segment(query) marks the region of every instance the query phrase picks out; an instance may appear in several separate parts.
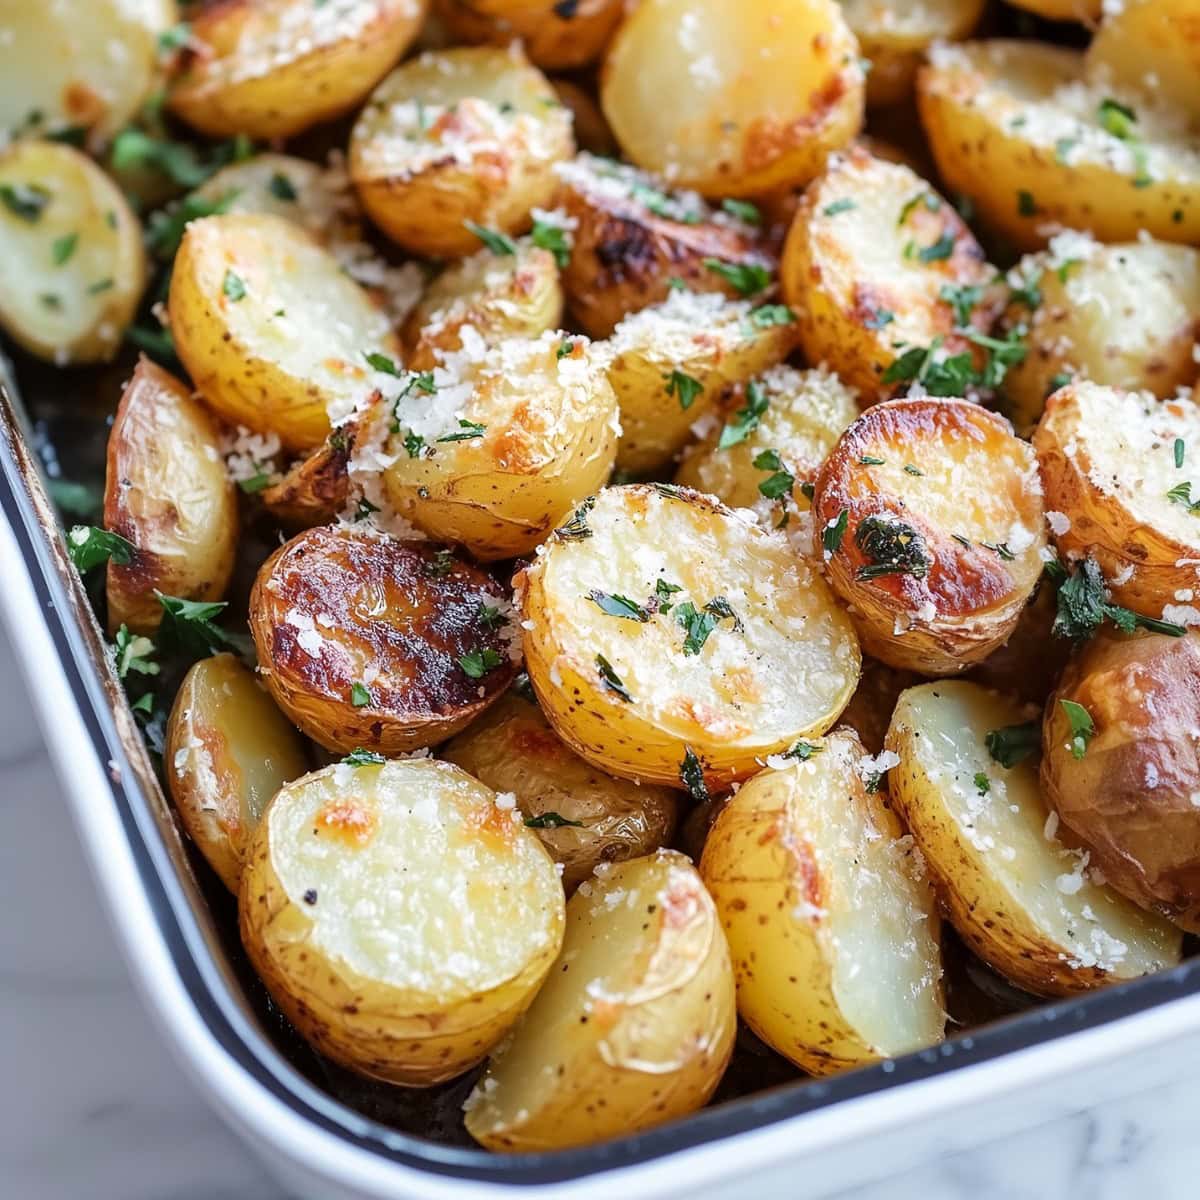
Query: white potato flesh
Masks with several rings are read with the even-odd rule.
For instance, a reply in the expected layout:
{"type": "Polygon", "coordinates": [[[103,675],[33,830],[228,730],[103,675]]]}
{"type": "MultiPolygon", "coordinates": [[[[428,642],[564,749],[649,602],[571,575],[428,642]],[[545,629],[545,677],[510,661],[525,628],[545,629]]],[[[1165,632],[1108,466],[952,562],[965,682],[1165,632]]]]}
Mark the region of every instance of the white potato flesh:
{"type": "Polygon", "coordinates": [[[146,271],[140,227],[118,187],[89,158],[69,146],[43,141],[19,141],[0,154],[0,326],[29,351],[59,364],[105,361],[116,355],[141,296],[146,271]]]}
{"type": "Polygon", "coordinates": [[[1062,995],[1161,970],[1179,962],[1180,934],[1168,922],[1136,907],[1087,873],[1087,855],[1065,845],[1057,838],[1057,824],[1040,792],[1036,766],[1028,759],[1006,770],[991,757],[986,742],[987,732],[1022,722],[1029,715],[1020,705],[969,681],[943,681],[914,687],[900,694],[886,744],[902,761],[889,772],[889,787],[928,865],[953,924],[974,951],[1012,981],[1036,994],[1062,995]]]}

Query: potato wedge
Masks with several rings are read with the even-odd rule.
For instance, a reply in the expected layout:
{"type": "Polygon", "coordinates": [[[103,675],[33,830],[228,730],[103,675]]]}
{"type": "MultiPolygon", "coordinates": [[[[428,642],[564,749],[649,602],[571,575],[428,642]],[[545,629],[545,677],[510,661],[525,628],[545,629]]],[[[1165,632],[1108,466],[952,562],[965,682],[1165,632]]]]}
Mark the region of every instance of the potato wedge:
{"type": "Polygon", "coordinates": [[[348,507],[350,492],[349,467],[357,440],[356,424],[352,421],[332,432],[326,440],[307,456],[295,462],[280,479],[263,490],[259,495],[267,510],[285,527],[298,530],[331,523],[348,507]]]}
{"type": "Polygon", "coordinates": [[[1196,611],[1189,603],[1200,584],[1200,524],[1192,504],[1200,495],[1195,473],[1200,456],[1200,411],[1191,400],[1161,402],[1146,394],[1125,392],[1080,380],[1052,394],[1034,437],[1049,520],[1058,551],[1069,559],[1094,556],[1107,582],[1113,601],[1146,616],[1191,622],[1196,611]]]}
{"type": "Polygon", "coordinates": [[[386,235],[409,251],[431,257],[464,255],[478,250],[480,242],[470,223],[511,235],[529,229],[533,208],[547,204],[556,188],[553,166],[574,154],[569,114],[558,103],[551,85],[514,44],[512,48],[460,47],[441,52],[428,52],[394,70],[376,89],[354,125],[349,154],[350,173],[364,209],[386,235]]]}
{"type": "Polygon", "coordinates": [[[134,545],[129,563],[108,562],[106,583],[109,633],[114,633],[124,624],[135,633],[150,634],[156,630],[164,613],[155,592],[190,600],[221,600],[233,571],[239,524],[235,487],[227,477],[220,451],[219,431],[206,409],[195,401],[182,383],[144,357],[124,390],[108,440],[104,513],[105,527],[134,545]]]}
{"type": "Polygon", "coordinates": [[[733,974],[728,949],[712,903],[694,867],[678,852],[665,851],[606,868],[569,900],[560,970],[555,970],[509,1041],[493,1053],[483,1076],[464,1105],[467,1131],[488,1149],[505,1152],[539,1152],[587,1144],[648,1129],[701,1108],[716,1088],[732,1053],[736,1027],[733,974]]]}
{"type": "Polygon", "coordinates": [[[168,719],[163,759],[167,785],[185,829],[227,888],[236,894],[251,838],[267,805],[281,787],[307,773],[308,763],[300,736],[256,680],[253,673],[231,654],[224,653],[200,660],[191,667],[180,686],[168,719]]]}
{"type": "Polygon", "coordinates": [[[65,144],[25,139],[0,152],[0,327],[29,352],[60,365],[106,361],[115,356],[141,297],[146,275],[140,225],[117,186],[92,160],[65,144]]]}
{"type": "Polygon", "coordinates": [[[562,524],[523,577],[522,622],[527,669],[545,714],[564,741],[589,761],[612,774],[701,791],[700,773],[712,788],[754,775],[762,758],[788,749],[797,739],[822,733],[834,723],[858,680],[860,657],[854,630],[815,569],[796,557],[781,535],[768,534],[709,497],[665,484],[607,487],[562,524]]]}
{"type": "Polygon", "coordinates": [[[716,196],[748,196],[805,184],[821,170],[827,155],[850,142],[859,131],[863,115],[865,73],[858,59],[858,46],[838,4],[830,0],[752,0],[733,6],[718,0],[644,0],[620,27],[606,58],[601,78],[601,105],[626,156],[642,168],[659,172],[676,184],[716,196]]]}
{"type": "Polygon", "coordinates": [[[809,510],[811,490],[819,469],[843,432],[858,417],[857,393],[824,368],[801,371],[783,364],[754,380],[754,395],[747,386],[730,390],[721,400],[715,419],[699,423],[708,430],[685,454],[675,477],[677,483],[711,494],[733,508],[754,509],[764,527],[791,529],[794,517],[809,510]]]}
{"type": "Polygon", "coordinates": [[[608,337],[625,316],[667,299],[680,284],[694,292],[720,292],[734,299],[742,295],[735,282],[752,295],[770,287],[778,262],[758,228],[725,211],[712,209],[695,193],[674,191],[652,174],[582,153],[557,169],[563,185],[557,200],[573,224],[571,258],[562,275],[569,307],[578,325],[593,338],[608,337]]]}
{"type": "Polygon", "coordinates": [[[897,389],[886,373],[908,346],[926,347],[939,338],[949,354],[973,348],[957,329],[964,325],[985,333],[1004,306],[1005,290],[993,284],[998,271],[986,262],[983,251],[954,208],[906,166],[881,160],[857,145],[834,159],[803,195],[784,247],[780,276],[785,301],[797,311],[801,345],[809,362],[827,364],[866,397],[885,397],[897,389]]]}
{"type": "Polygon", "coordinates": [[[796,344],[795,320],[776,321],[774,306],[770,322],[763,321],[750,300],[731,301],[719,293],[697,293],[677,289],[663,302],[641,310],[621,320],[606,348],[612,356],[607,372],[619,404],[622,433],[617,451],[616,468],[636,474],[647,474],[668,465],[688,441],[694,424],[707,420],[728,386],[743,383],[781,362],[796,344]]]}
{"type": "Polygon", "coordinates": [[[669,842],[678,816],[678,794],[669,788],[638,784],[602,773],[576,755],[559,739],[535,702],[523,698],[511,689],[496,705],[440,750],[439,757],[456,764],[498,792],[513,793],[527,826],[534,829],[555,861],[561,865],[563,886],[569,894],[601,864],[622,861],[652,853],[669,842]]]}
{"type": "Polygon", "coordinates": [[[1020,300],[1012,305],[1006,321],[1028,326],[1026,359],[1010,368],[1003,382],[1007,409],[1020,433],[1029,434],[1043,412],[1046,397],[1070,379],[1085,378],[1099,384],[1170,398],[1200,378],[1200,365],[1192,354],[1200,329],[1200,250],[1151,240],[1105,247],[1084,234],[1069,231],[1053,239],[1049,251],[1029,256],[1013,270],[1021,283],[1020,300]],[[1031,312],[1027,296],[1039,301],[1031,312]]]}
{"type": "Polygon", "coordinates": [[[433,372],[429,385],[404,383],[394,409],[393,461],[384,472],[385,493],[397,512],[435,539],[463,544],[477,559],[492,560],[527,554],[543,540],[566,509],[600,487],[610,474],[616,450],[617,405],[603,368],[584,339],[550,332],[535,340],[512,338],[488,351],[476,335],[448,367],[433,372]]]}
{"type": "Polygon", "coordinates": [[[935,675],[954,674],[981,660],[1008,639],[1041,574],[1046,539],[1036,461],[1029,445],[1014,436],[1006,420],[966,400],[925,398],[889,401],[867,410],[843,435],[818,474],[812,505],[814,552],[823,557],[831,586],[854,611],[856,627],[867,651],[889,665],[935,675]]]}
{"type": "Polygon", "coordinates": [[[427,1086],[460,1074],[482,1058],[508,1031],[533,998],[561,948],[565,902],[554,864],[536,836],[522,824],[511,804],[454,766],[426,758],[354,767],[342,762],[285,786],[267,809],[254,836],[241,882],[239,912],[242,941],[253,965],[289,1021],[320,1053],[366,1076],[409,1086],[427,1086]]]}
{"type": "Polygon", "coordinates": [[[940,1043],[945,1023],[936,905],[917,852],[880,794],[869,794],[866,781],[877,769],[852,732],[840,730],[808,746],[809,759],[785,758],[744,785],[719,814],[706,840],[700,871],[719,913],[733,956],[739,1014],[766,1043],[811,1074],[824,1075],[940,1043]]]}
{"type": "Polygon", "coordinates": [[[207,402],[225,419],[259,432],[276,432],[286,448],[302,451],[316,447],[329,435],[331,417],[344,418],[369,391],[367,354],[398,356],[398,345],[385,316],[340,268],[337,260],[298,225],[270,214],[229,214],[190,222],[175,260],[168,305],[171,329],[178,355],[207,402]]]}
{"type": "Polygon", "coordinates": [[[422,298],[410,314],[402,331],[406,364],[411,371],[430,371],[448,354],[462,349],[462,327],[469,326],[490,346],[509,337],[534,339],[546,331],[562,326],[563,295],[554,254],[523,239],[513,242],[514,253],[498,254],[486,248],[445,268],[429,285],[422,298]]]}
{"type": "Polygon", "coordinates": [[[941,681],[912,688],[900,695],[886,744],[901,760],[889,773],[889,790],[925,859],[951,923],[975,953],[1017,985],[1039,996],[1062,996],[1151,973],[1179,962],[1181,936],[1166,921],[1140,910],[1087,874],[1088,856],[1063,844],[1056,835],[1056,824],[1038,788],[1036,768],[1028,760],[1006,769],[989,756],[987,734],[1025,720],[1026,709],[969,681],[941,681]]]}
{"type": "Polygon", "coordinates": [[[1063,227],[1088,230],[1105,242],[1135,240],[1143,230],[1159,239],[1185,243],[1200,242],[1200,143],[1181,126],[1178,113],[1083,81],[1083,56],[1075,51],[1029,42],[996,40],[935,48],[917,80],[921,120],[942,176],[951,189],[971,198],[985,224],[1020,249],[1038,249],[1063,227]]]}
{"type": "Polygon", "coordinates": [[[513,676],[515,632],[507,619],[508,599],[498,584],[482,571],[456,559],[447,551],[344,527],[308,529],[277,550],[261,567],[250,598],[250,626],[266,686],[285,713],[311,738],[332,751],[349,752],[360,747],[389,755],[430,746],[458,732],[503,693],[513,676]]]}
{"type": "Polygon", "coordinates": [[[401,57],[420,30],[428,0],[329,0],[317,5],[308,0],[225,0],[206,6],[190,18],[189,54],[168,90],[168,106],[175,115],[209,136],[220,137],[241,134],[261,139],[284,138],[352,110],[401,57]]]}

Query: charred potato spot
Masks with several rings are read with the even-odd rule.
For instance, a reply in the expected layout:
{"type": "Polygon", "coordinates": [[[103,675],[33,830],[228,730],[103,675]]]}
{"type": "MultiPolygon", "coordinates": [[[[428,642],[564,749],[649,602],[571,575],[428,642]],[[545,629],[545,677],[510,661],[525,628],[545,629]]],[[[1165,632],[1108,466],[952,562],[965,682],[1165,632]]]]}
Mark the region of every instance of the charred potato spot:
{"type": "Polygon", "coordinates": [[[268,690],[297,725],[327,749],[348,752],[359,746],[391,754],[427,746],[454,734],[502,693],[514,674],[504,592],[488,575],[428,545],[403,543],[350,529],[311,529],[279,549],[262,567],[251,598],[251,627],[268,690]],[[365,704],[353,702],[356,684],[368,694],[365,704]]]}
{"type": "Polygon", "coordinates": [[[332,522],[347,506],[349,495],[349,466],[357,439],[357,426],[352,422],[335,431],[312,453],[296,462],[279,482],[268,487],[261,494],[263,504],[282,524],[296,530],[332,522]]]}

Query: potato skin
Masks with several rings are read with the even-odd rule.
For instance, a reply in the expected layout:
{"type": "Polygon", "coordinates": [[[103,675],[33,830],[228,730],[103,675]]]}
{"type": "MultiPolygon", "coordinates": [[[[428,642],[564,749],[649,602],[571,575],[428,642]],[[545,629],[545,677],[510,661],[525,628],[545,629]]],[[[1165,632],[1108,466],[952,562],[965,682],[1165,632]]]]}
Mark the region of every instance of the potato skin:
{"type": "Polygon", "coordinates": [[[560,740],[536,704],[511,691],[441,750],[438,756],[454,763],[500,793],[512,792],[526,821],[552,813],[578,825],[533,827],[555,861],[563,865],[562,881],[568,896],[599,864],[617,862],[651,853],[670,842],[679,810],[678,794],[667,788],[636,784],[601,772],[577,756],[560,740]]]}
{"type": "Polygon", "coordinates": [[[577,0],[566,16],[559,13],[565,7],[557,0],[522,0],[509,4],[496,4],[483,0],[435,0],[435,11],[455,41],[506,46],[519,37],[531,62],[544,70],[572,70],[586,66],[600,57],[623,15],[624,0],[577,0]]]}
{"type": "Polygon", "coordinates": [[[120,564],[110,559],[107,568],[108,627],[112,634],[124,623],[135,633],[153,634],[164,613],[154,592],[191,600],[218,600],[223,597],[233,569],[239,524],[235,487],[226,475],[217,427],[207,412],[175,378],[143,356],[121,398],[108,441],[104,511],[105,526],[134,545],[130,563],[120,564]]]}
{"type": "Polygon", "coordinates": [[[508,602],[500,586],[485,573],[423,543],[407,543],[346,528],[315,528],[295,536],[262,565],[250,598],[250,625],[265,683],[280,707],[304,732],[329,750],[348,753],[359,746],[389,755],[424,747],[451,737],[503,693],[515,670],[508,646],[513,635],[503,617],[508,602]],[[463,657],[488,651],[499,660],[473,678],[461,664],[463,657]],[[368,703],[355,706],[352,693],[355,683],[368,689],[368,703]],[[485,606],[499,610],[495,621],[483,616],[485,606]]]}
{"type": "Polygon", "coordinates": [[[351,421],[333,432],[310,454],[295,462],[278,482],[264,489],[260,494],[263,503],[269,512],[287,528],[299,530],[330,523],[347,507],[350,490],[348,468],[357,438],[357,422],[351,421]]]}
{"type": "Polygon", "coordinates": [[[1152,633],[1094,637],[1068,666],[1045,711],[1040,781],[1049,804],[1089,851],[1109,884],[1124,896],[1167,917],[1190,932],[1200,932],[1200,810],[1192,800],[1200,791],[1200,761],[1194,732],[1200,727],[1200,634],[1190,632],[1180,639],[1152,633]],[[1064,699],[1085,707],[1095,727],[1081,760],[1072,755],[1070,723],[1061,703],[1064,699]]]}

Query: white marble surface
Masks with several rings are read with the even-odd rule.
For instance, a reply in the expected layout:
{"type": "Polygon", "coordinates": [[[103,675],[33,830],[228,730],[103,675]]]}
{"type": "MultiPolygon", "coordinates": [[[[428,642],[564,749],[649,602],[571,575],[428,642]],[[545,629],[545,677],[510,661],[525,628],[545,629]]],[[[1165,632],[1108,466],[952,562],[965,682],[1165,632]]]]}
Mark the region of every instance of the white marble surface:
{"type": "MultiPolygon", "coordinates": [[[[285,1194],[207,1107],[148,1021],[108,929],[4,636],[0,631],[0,937],[0,1199],[11,1200],[283,1200],[285,1194]]],[[[1200,1154],[1195,1114],[1200,1101],[1198,1064],[1184,1060],[1176,1083],[1079,1113],[895,1176],[879,1163],[880,1182],[843,1195],[839,1200],[1116,1200],[1182,1200],[1196,1196],[1200,1154]]]]}

